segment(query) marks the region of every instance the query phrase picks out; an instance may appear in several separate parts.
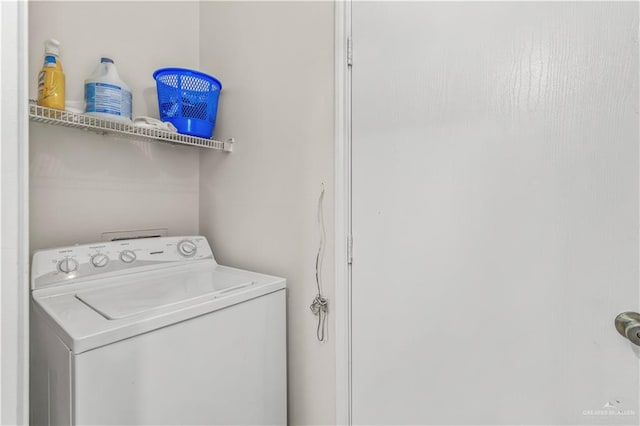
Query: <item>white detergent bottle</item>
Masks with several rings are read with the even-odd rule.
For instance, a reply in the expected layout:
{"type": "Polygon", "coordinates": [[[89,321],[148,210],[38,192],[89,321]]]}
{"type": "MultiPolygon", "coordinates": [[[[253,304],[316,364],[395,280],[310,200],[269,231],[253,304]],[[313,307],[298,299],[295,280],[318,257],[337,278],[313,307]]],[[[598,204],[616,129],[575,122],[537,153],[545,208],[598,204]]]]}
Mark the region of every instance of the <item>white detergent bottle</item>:
{"type": "Polygon", "coordinates": [[[91,75],[85,81],[85,113],[89,115],[129,124],[132,124],[132,96],[130,88],[125,82],[120,79],[119,75],[112,59],[103,57],[101,62],[91,75]]]}

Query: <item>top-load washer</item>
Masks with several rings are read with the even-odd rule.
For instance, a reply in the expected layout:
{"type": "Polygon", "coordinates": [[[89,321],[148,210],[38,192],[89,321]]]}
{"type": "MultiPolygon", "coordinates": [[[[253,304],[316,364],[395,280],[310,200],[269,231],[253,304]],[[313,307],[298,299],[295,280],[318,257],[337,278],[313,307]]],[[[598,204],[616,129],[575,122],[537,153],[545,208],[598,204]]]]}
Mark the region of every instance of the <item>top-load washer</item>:
{"type": "Polygon", "coordinates": [[[286,424],[286,336],[285,279],[218,265],[205,237],[194,236],[126,240],[73,246],[35,252],[32,264],[31,378],[30,389],[31,424],[116,424],[120,425],[159,424],[185,425],[206,424],[286,424]]]}

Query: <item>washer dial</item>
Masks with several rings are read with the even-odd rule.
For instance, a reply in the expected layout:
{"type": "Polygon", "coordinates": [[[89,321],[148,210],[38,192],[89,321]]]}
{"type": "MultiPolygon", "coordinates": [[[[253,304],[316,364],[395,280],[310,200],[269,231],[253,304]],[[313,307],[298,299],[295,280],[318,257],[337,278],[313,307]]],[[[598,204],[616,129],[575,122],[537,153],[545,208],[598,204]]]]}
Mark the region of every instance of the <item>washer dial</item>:
{"type": "Polygon", "coordinates": [[[57,267],[60,272],[67,274],[76,271],[78,268],[78,262],[74,259],[67,257],[58,262],[57,267]]]}
{"type": "Polygon", "coordinates": [[[91,257],[91,262],[94,267],[101,268],[106,266],[109,262],[109,257],[105,254],[101,253],[97,253],[91,257]]]}
{"type": "Polygon", "coordinates": [[[124,250],[120,253],[119,257],[121,261],[128,264],[134,262],[136,259],[136,255],[134,251],[130,250],[124,250]]]}
{"type": "Polygon", "coordinates": [[[193,241],[189,240],[183,240],[178,243],[177,247],[180,254],[186,257],[191,257],[195,255],[197,251],[197,246],[193,241]]]}

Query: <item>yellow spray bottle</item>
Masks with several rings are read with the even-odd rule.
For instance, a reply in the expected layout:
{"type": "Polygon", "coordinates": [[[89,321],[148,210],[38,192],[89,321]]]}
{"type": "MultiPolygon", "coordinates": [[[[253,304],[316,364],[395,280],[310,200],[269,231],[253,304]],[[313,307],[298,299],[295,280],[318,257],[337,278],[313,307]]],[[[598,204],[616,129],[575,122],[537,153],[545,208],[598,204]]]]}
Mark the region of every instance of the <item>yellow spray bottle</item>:
{"type": "Polygon", "coordinates": [[[60,42],[54,39],[50,39],[45,42],[45,54],[43,67],[38,76],[38,98],[37,102],[40,106],[63,110],[65,109],[65,77],[59,55],[60,42]]]}

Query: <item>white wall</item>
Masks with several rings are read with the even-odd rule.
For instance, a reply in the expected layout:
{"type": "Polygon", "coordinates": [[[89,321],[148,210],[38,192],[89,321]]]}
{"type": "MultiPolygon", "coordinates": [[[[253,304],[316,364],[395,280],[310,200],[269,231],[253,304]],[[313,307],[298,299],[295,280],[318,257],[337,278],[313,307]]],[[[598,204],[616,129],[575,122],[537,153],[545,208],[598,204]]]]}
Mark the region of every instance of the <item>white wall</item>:
{"type": "Polygon", "coordinates": [[[231,155],[221,156],[214,152],[202,152],[200,166],[200,231],[211,240],[217,258],[221,263],[287,277],[289,287],[288,314],[289,420],[291,424],[333,424],[335,420],[335,353],[333,316],[329,316],[329,343],[319,344],[315,338],[316,322],[308,308],[316,292],[314,288],[314,264],[319,235],[315,211],[322,181],[326,187],[325,208],[328,242],[324,266],[324,286],[329,299],[333,302],[333,9],[332,2],[202,2],[200,17],[200,61],[202,70],[218,77],[223,85],[216,134],[219,138],[235,137],[237,142],[231,155]]]}
{"type": "MultiPolygon", "coordinates": [[[[36,123],[31,125],[30,191],[31,209],[31,249],[99,240],[102,232],[137,229],[168,228],[170,235],[198,233],[198,149],[144,142],[134,142],[36,123]]],[[[83,82],[99,62],[101,55],[113,58],[121,77],[133,90],[133,114],[157,116],[153,70],[168,66],[198,68],[198,2],[30,2],[29,82],[30,98],[36,98],[36,78],[41,65],[44,39],[55,38],[62,42],[61,58],[66,76],[66,100],[81,100],[83,96],[83,82]]]]}

